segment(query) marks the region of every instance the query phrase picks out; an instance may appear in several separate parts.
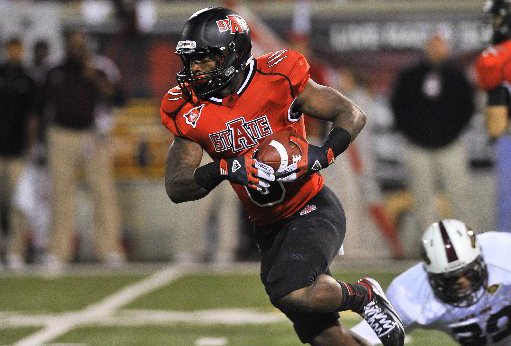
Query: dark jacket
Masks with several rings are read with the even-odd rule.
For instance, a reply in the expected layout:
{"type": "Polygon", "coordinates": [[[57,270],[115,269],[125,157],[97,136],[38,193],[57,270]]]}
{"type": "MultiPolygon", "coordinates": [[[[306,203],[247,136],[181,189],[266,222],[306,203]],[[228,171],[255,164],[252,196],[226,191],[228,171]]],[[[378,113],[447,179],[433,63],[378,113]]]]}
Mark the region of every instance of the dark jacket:
{"type": "Polygon", "coordinates": [[[92,128],[94,124],[94,114],[95,106],[100,97],[99,93],[93,82],[86,77],[84,73],[82,64],[67,59],[62,65],[57,66],[49,71],[43,92],[44,96],[44,107],[46,112],[50,111],[49,117],[51,120],[50,122],[63,127],[77,129],[85,129],[92,128]]]}
{"type": "Polygon", "coordinates": [[[398,75],[391,98],[391,104],[394,115],[396,129],[405,135],[410,141],[419,146],[432,149],[445,147],[457,139],[462,131],[469,123],[474,111],[474,90],[463,72],[455,66],[448,63],[435,67],[425,62],[421,62],[404,70],[398,75]]]}
{"type": "Polygon", "coordinates": [[[5,64],[0,67],[0,156],[9,157],[18,157],[24,154],[27,144],[27,127],[29,118],[34,114],[34,110],[36,95],[36,86],[35,82],[29,75],[21,65],[15,65],[5,64]]]}

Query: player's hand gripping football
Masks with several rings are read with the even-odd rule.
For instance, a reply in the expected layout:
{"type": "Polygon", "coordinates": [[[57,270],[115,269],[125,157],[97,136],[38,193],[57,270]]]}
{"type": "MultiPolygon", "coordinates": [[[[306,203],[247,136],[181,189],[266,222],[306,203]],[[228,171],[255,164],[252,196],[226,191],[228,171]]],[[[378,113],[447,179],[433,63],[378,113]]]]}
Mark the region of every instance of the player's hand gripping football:
{"type": "Polygon", "coordinates": [[[335,158],[331,149],[313,145],[309,143],[302,137],[291,135],[290,140],[300,148],[301,156],[299,160],[291,164],[286,168],[275,174],[277,180],[284,182],[291,182],[316,172],[326,167],[334,162],[335,158]]]}
{"type": "Polygon", "coordinates": [[[275,177],[273,168],[265,164],[258,161],[253,158],[254,150],[250,150],[250,151],[241,156],[233,158],[220,160],[220,174],[227,177],[225,178],[234,183],[244,185],[252,189],[260,191],[264,188],[268,188],[270,186],[270,182],[275,181],[275,177]]]}

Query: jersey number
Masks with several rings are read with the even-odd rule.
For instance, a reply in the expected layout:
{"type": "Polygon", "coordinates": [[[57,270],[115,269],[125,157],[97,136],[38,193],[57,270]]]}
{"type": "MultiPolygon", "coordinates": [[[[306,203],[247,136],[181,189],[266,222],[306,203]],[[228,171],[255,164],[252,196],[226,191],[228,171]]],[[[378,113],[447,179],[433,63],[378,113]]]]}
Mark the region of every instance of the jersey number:
{"type": "MultiPolygon", "coordinates": [[[[496,313],[491,315],[487,322],[486,328],[486,332],[494,343],[497,343],[511,334],[511,306],[507,306],[496,313]]],[[[456,338],[463,346],[483,346],[487,344],[487,336],[477,323],[467,325],[453,328],[452,330],[454,334],[461,335],[456,338]],[[463,334],[468,336],[460,336],[463,334]]]]}
{"type": "Polygon", "coordinates": [[[251,201],[255,204],[260,207],[267,207],[272,206],[283,201],[286,191],[284,186],[282,182],[278,182],[278,184],[272,183],[269,188],[266,188],[261,191],[254,190],[249,188],[245,187],[251,201]]]}

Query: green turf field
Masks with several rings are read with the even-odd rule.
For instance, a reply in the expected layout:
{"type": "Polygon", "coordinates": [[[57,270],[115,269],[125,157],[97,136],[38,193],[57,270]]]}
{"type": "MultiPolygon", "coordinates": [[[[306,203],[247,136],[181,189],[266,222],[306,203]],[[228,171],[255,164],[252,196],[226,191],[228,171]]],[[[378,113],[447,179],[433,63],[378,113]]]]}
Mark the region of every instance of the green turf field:
{"type": "MultiPolygon", "coordinates": [[[[152,345],[203,346],[226,345],[251,346],[277,346],[300,345],[291,325],[284,316],[270,305],[258,277],[257,266],[249,265],[223,270],[213,267],[190,267],[148,268],[144,272],[125,270],[106,273],[89,268],[85,273],[76,268],[68,274],[52,278],[43,277],[35,271],[18,275],[0,274],[0,345],[152,345]]],[[[450,346],[455,344],[442,334],[428,331],[410,332],[411,340],[406,344],[413,346],[440,345],[450,346]]],[[[385,287],[399,271],[369,273],[353,270],[341,274],[346,281],[353,281],[367,274],[377,278],[385,287]]],[[[342,313],[342,321],[347,326],[355,325],[361,318],[351,313],[342,313]]]]}

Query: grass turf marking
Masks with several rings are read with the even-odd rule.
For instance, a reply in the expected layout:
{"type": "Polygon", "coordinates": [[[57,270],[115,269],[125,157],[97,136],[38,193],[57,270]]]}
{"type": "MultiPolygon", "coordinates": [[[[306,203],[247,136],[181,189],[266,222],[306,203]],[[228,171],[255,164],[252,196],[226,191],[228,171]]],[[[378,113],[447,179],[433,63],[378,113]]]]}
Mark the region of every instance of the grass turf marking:
{"type": "MultiPolygon", "coordinates": [[[[177,267],[173,266],[159,271],[147,278],[143,280],[127,286],[95,304],[89,305],[84,309],[79,311],[60,314],[53,317],[46,315],[45,326],[43,329],[24,338],[15,343],[14,346],[35,346],[40,345],[57,337],[82,324],[89,324],[101,317],[107,316],[111,314],[117,309],[136,299],[142,295],[159,288],[178,278],[185,273],[182,267],[177,267]]],[[[187,273],[191,272],[188,269],[187,273]]]]}

